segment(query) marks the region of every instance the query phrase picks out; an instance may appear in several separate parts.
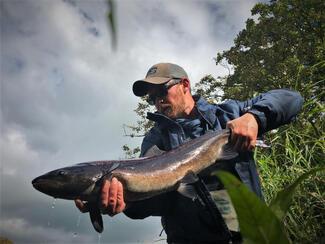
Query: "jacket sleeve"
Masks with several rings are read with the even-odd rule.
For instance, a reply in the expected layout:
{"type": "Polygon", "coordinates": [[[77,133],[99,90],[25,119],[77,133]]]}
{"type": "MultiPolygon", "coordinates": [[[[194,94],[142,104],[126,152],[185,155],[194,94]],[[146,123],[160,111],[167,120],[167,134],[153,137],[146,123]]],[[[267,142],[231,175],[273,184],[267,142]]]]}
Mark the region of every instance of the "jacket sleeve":
{"type": "Polygon", "coordinates": [[[265,132],[273,129],[285,124],[289,123],[295,119],[295,117],[301,109],[303,103],[303,99],[299,93],[292,91],[284,89],[279,89],[277,90],[272,90],[266,93],[261,94],[255,98],[242,102],[238,102],[241,111],[240,112],[241,115],[248,112],[254,115],[257,119],[259,123],[259,135],[265,132]]]}
{"type": "Polygon", "coordinates": [[[149,216],[162,216],[167,214],[170,208],[170,199],[172,199],[171,194],[174,194],[171,192],[168,193],[164,193],[151,198],[139,201],[128,203],[127,202],[127,207],[124,211],[124,214],[130,218],[135,219],[141,219],[145,218],[149,216]]]}

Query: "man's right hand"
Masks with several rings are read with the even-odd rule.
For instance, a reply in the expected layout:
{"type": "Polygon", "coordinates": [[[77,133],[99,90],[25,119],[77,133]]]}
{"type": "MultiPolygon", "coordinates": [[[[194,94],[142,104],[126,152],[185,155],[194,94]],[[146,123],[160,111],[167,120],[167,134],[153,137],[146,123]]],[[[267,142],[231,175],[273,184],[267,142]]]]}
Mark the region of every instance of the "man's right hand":
{"type": "MultiPolygon", "coordinates": [[[[111,178],[113,179],[111,181],[107,180],[104,181],[100,192],[100,203],[99,201],[100,206],[103,211],[108,213],[108,215],[113,216],[125,210],[126,205],[124,201],[123,187],[122,183],[115,178],[111,178]]],[[[75,204],[80,211],[84,213],[84,212],[88,212],[88,209],[86,204],[79,199],[75,199],[75,204]]]]}

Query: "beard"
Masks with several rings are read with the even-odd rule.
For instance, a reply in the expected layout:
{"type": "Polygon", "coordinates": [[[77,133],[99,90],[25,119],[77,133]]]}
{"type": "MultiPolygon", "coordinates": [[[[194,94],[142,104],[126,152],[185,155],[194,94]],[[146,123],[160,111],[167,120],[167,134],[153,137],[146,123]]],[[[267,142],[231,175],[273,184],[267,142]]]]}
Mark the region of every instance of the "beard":
{"type": "Polygon", "coordinates": [[[185,101],[181,100],[174,104],[169,104],[165,107],[162,109],[162,113],[168,117],[172,119],[182,118],[186,116],[185,111],[185,101]]]}

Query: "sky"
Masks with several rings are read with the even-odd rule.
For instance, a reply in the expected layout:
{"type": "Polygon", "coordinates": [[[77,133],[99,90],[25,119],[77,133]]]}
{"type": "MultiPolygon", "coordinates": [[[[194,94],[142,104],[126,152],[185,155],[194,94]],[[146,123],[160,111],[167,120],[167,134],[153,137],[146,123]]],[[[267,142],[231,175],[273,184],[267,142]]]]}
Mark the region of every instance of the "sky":
{"type": "Polygon", "coordinates": [[[35,190],[31,183],[32,179],[48,171],[77,163],[98,160],[119,159],[125,157],[122,148],[125,143],[132,147],[141,145],[141,138],[131,138],[124,135],[123,124],[133,125],[137,118],[134,110],[139,100],[132,92],[133,82],[144,77],[149,68],[154,64],[162,62],[176,63],[187,71],[192,85],[208,73],[216,77],[228,73],[225,68],[215,65],[214,58],[218,53],[231,47],[236,36],[245,26],[245,22],[251,15],[250,10],[258,0],[196,0],[126,0],[116,1],[117,47],[115,51],[111,48],[111,36],[106,19],[108,9],[105,1],[87,0],[0,0],[1,46],[1,88],[0,145],[1,155],[0,174],[0,235],[8,238],[16,243],[135,243],[165,243],[165,235],[159,236],[161,229],[159,217],[152,217],[142,220],[132,220],[121,214],[114,217],[104,216],[104,232],[99,236],[91,225],[88,214],[81,214],[74,205],[73,201],[54,199],[35,190]]]}

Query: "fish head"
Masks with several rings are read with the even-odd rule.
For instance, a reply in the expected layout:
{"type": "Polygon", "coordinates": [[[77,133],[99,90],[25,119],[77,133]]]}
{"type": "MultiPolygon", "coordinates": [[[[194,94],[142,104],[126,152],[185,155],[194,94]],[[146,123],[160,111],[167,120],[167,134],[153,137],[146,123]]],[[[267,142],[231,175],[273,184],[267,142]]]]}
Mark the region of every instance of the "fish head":
{"type": "Polygon", "coordinates": [[[95,187],[96,183],[102,178],[103,174],[98,168],[91,165],[86,166],[82,164],[78,164],[70,167],[66,167],[51,171],[34,179],[32,182],[34,188],[43,193],[51,196],[55,198],[68,199],[74,199],[78,198],[82,199],[90,195],[95,187]]]}

